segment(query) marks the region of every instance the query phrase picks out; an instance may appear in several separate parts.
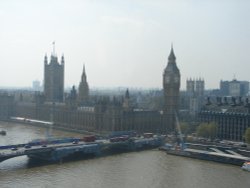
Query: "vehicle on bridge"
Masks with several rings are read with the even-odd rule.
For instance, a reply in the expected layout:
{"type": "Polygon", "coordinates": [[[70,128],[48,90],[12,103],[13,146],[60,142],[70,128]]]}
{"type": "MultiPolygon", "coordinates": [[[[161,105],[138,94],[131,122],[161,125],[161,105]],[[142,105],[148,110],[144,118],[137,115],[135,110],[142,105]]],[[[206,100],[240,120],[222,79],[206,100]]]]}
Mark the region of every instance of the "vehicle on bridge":
{"type": "Polygon", "coordinates": [[[84,136],[82,139],[82,141],[87,142],[94,142],[96,140],[96,136],[94,135],[87,135],[89,136],[84,136]]]}
{"type": "Polygon", "coordinates": [[[153,133],[144,133],[143,136],[145,138],[152,138],[153,137],[153,133]]]}
{"type": "Polygon", "coordinates": [[[23,147],[26,149],[32,148],[31,147],[31,145],[27,144],[23,147]]]}
{"type": "Polygon", "coordinates": [[[71,142],[74,144],[78,144],[79,142],[75,140],[76,141],[71,142]]]}
{"type": "Polygon", "coordinates": [[[11,148],[12,151],[15,151],[19,149],[16,147],[11,148]]]}
{"type": "Polygon", "coordinates": [[[127,141],[129,138],[129,136],[125,135],[126,136],[114,137],[109,139],[111,143],[112,142],[120,142],[127,141]]]}

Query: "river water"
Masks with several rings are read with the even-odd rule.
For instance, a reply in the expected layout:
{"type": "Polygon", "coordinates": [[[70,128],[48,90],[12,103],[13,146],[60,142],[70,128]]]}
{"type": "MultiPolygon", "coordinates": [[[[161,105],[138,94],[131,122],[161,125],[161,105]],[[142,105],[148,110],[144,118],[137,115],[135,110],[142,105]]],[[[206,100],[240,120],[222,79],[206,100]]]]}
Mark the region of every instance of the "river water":
{"type": "MultiPolygon", "coordinates": [[[[88,188],[233,188],[237,187],[242,188],[250,188],[250,172],[243,171],[237,166],[229,165],[168,155],[165,152],[156,150],[146,150],[148,151],[133,152],[97,158],[74,161],[52,164],[34,164],[25,156],[13,158],[0,163],[0,188],[14,188],[18,187],[25,188],[52,188],[56,187],[75,188],[81,187],[88,188]]],[[[0,136],[0,145],[20,143],[25,143],[36,138],[45,138],[46,129],[31,126],[12,123],[0,122],[0,130],[7,130],[7,136],[0,136]]],[[[53,130],[54,136],[83,136],[80,134],[53,130]]]]}

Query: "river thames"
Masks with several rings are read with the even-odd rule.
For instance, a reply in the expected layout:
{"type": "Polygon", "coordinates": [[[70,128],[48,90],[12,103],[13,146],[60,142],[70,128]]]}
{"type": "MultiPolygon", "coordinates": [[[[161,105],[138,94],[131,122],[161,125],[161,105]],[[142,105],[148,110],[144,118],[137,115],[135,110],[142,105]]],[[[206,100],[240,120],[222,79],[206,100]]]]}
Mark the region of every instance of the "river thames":
{"type": "MultiPolygon", "coordinates": [[[[61,164],[57,163],[51,164],[46,163],[42,164],[33,163],[25,156],[13,158],[0,163],[0,188],[14,188],[19,187],[26,188],[52,188],[56,187],[87,188],[175,188],[233,188],[237,187],[242,188],[250,188],[250,172],[242,171],[239,166],[228,165],[217,163],[167,155],[164,151],[151,150],[136,152],[126,153],[103,157],[74,161],[65,162],[61,164]]],[[[37,138],[45,138],[46,129],[25,125],[12,123],[0,122],[0,130],[7,130],[7,136],[0,136],[0,145],[23,143],[30,141],[37,138]]],[[[57,137],[84,136],[76,133],[53,130],[53,135],[57,137]]]]}

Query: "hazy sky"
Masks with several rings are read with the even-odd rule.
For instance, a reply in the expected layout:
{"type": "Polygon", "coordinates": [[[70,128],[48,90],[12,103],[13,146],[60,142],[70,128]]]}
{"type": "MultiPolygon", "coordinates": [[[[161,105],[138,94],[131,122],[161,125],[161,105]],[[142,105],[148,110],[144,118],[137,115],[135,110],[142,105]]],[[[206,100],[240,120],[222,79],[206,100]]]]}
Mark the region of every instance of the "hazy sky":
{"type": "Polygon", "coordinates": [[[162,76],[170,50],[171,44],[173,42],[177,63],[181,73],[181,87],[185,88],[186,78],[204,78],[206,88],[218,88],[220,79],[232,80],[235,75],[238,80],[249,80],[250,76],[250,0],[244,0],[139,0],[4,0],[0,0],[0,60],[1,64],[0,75],[0,86],[31,86],[33,80],[43,81],[44,66],[43,62],[45,53],[50,56],[52,49],[52,42],[56,41],[56,52],[59,57],[64,53],[65,59],[65,85],[70,87],[74,84],[78,86],[82,71],[83,63],[85,63],[89,87],[110,87],[115,86],[157,88],[162,88],[162,76]]]}

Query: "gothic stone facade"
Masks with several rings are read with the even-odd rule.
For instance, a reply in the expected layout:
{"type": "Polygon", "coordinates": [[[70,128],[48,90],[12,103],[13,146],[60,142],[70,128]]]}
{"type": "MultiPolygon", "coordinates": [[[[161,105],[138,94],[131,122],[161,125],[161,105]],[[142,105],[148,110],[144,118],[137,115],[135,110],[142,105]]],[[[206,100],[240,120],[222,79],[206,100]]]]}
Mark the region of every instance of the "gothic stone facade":
{"type": "MultiPolygon", "coordinates": [[[[127,90],[123,101],[114,99],[101,99],[93,103],[93,106],[75,105],[74,99],[77,100],[75,89],[75,87],[67,103],[60,103],[63,99],[63,86],[64,58],[63,58],[60,66],[57,60],[57,57],[52,55],[50,64],[47,63],[47,57],[45,57],[45,89],[44,93],[45,97],[35,97],[35,102],[31,103],[18,102],[15,107],[15,113],[12,115],[15,116],[41,120],[46,121],[51,121],[51,115],[53,112],[53,121],[56,126],[60,126],[66,128],[99,132],[121,131],[128,130],[133,130],[139,132],[143,132],[166,133],[174,130],[175,124],[175,113],[178,113],[180,78],[179,70],[176,65],[173,49],[172,48],[168,60],[168,64],[163,75],[163,82],[165,105],[164,111],[140,110],[133,109],[129,105],[129,94],[127,90]]],[[[84,69],[79,90],[80,95],[87,96],[88,94],[88,87],[80,87],[83,85],[87,86],[86,75],[84,69]],[[85,89],[87,93],[83,94],[85,89]]],[[[83,98],[80,100],[84,102],[83,98]]]]}
{"type": "Polygon", "coordinates": [[[55,102],[63,102],[64,98],[64,57],[62,56],[61,60],[61,64],[59,64],[58,59],[56,55],[52,54],[51,57],[50,63],[48,63],[47,56],[45,56],[44,61],[44,91],[45,99],[46,101],[55,102]]]}
{"type": "Polygon", "coordinates": [[[19,102],[15,107],[16,108],[14,116],[23,117],[33,119],[37,119],[45,121],[51,121],[51,114],[53,111],[53,119],[56,126],[72,129],[83,130],[103,133],[107,132],[118,131],[122,131],[133,130],[139,132],[143,132],[166,133],[166,128],[163,122],[163,116],[161,112],[157,111],[137,111],[131,110],[129,111],[123,107],[121,102],[117,101],[109,100],[102,100],[91,106],[79,107],[75,109],[70,108],[66,105],[60,103],[56,103],[54,107],[51,103],[45,103],[41,104],[37,103],[23,103],[19,102]]]}
{"type": "Polygon", "coordinates": [[[12,116],[14,113],[14,97],[13,95],[9,95],[6,93],[0,93],[0,118],[1,120],[5,120],[12,116]]]}
{"type": "Polygon", "coordinates": [[[164,119],[166,123],[167,129],[169,131],[174,131],[175,129],[175,115],[178,114],[179,106],[179,99],[180,79],[180,72],[176,64],[176,58],[174,54],[173,48],[171,48],[171,50],[170,54],[168,58],[168,62],[167,66],[164,71],[163,75],[163,79],[164,99],[165,102],[164,107],[164,119]]]}

